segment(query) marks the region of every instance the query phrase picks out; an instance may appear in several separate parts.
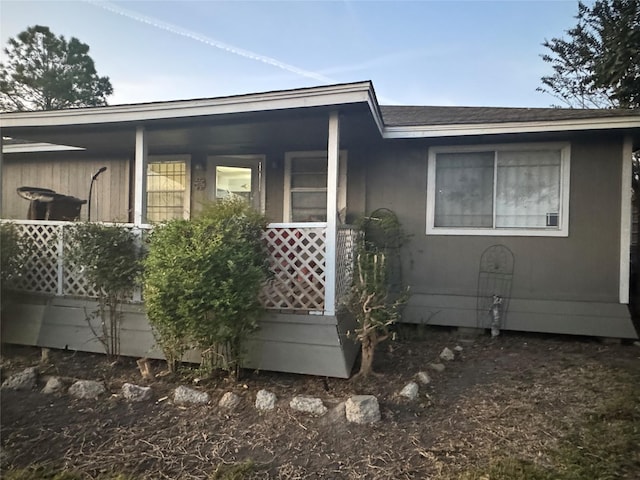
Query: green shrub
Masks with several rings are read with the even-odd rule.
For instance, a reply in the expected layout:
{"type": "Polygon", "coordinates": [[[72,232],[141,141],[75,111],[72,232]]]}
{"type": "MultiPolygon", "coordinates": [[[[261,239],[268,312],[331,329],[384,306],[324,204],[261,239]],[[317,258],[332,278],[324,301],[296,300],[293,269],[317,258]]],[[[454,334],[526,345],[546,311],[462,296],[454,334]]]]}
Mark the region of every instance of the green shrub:
{"type": "Polygon", "coordinates": [[[144,297],[149,319],[171,370],[190,346],[198,347],[203,354],[202,363],[205,368],[221,367],[237,373],[244,352],[243,345],[251,333],[257,329],[257,320],[262,310],[259,295],[267,270],[267,254],[262,241],[262,234],[266,224],[265,219],[240,199],[229,199],[207,207],[199,217],[191,221],[173,220],[157,227],[151,236],[148,255],[145,261],[144,297]]]}
{"type": "Polygon", "coordinates": [[[29,236],[25,235],[21,235],[15,225],[11,223],[2,223],[0,226],[0,305],[3,307],[10,303],[11,290],[16,279],[20,277],[23,273],[24,266],[28,257],[32,254],[34,246],[33,239],[29,236]]]}
{"type": "Polygon", "coordinates": [[[96,291],[98,298],[98,310],[87,317],[87,321],[110,357],[118,356],[120,352],[120,325],[122,316],[121,305],[128,300],[137,284],[141,271],[141,261],[142,252],[137,237],[132,231],[121,226],[111,226],[95,223],[79,223],[70,228],[69,234],[69,258],[83,267],[83,273],[96,291]],[[101,332],[93,324],[94,317],[98,319],[101,332]]]}
{"type": "Polygon", "coordinates": [[[189,284],[195,281],[195,275],[190,274],[195,267],[195,259],[188,257],[191,250],[192,224],[185,220],[172,220],[156,227],[150,236],[149,251],[144,261],[144,296],[146,312],[152,327],[156,340],[162,349],[170,371],[175,371],[176,364],[190,347],[192,341],[189,330],[189,313],[180,300],[188,297],[193,287],[189,284]]]}
{"type": "Polygon", "coordinates": [[[24,258],[29,249],[30,244],[29,239],[20,235],[15,225],[11,223],[2,223],[0,226],[0,280],[3,293],[9,287],[16,276],[20,275],[24,262],[24,258]]]}

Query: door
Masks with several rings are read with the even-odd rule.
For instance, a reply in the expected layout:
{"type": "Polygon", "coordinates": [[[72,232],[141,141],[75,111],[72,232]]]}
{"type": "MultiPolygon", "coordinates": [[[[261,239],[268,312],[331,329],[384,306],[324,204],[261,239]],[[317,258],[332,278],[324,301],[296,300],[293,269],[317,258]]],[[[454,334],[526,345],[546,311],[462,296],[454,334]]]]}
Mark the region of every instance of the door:
{"type": "Polygon", "coordinates": [[[243,199],[258,211],[264,213],[264,190],[263,165],[264,155],[232,155],[230,156],[209,156],[207,160],[207,195],[210,200],[215,200],[233,197],[243,199]]]}

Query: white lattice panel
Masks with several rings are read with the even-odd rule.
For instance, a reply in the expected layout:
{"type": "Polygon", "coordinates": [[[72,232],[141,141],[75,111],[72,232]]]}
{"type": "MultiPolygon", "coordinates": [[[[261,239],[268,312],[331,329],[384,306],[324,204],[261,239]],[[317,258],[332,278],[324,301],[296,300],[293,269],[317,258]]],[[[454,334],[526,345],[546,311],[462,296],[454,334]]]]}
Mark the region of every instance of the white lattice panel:
{"type": "Polygon", "coordinates": [[[354,255],[359,237],[359,232],[355,228],[348,226],[343,226],[338,229],[336,247],[336,303],[339,304],[344,301],[350,289],[353,277],[354,261],[354,255]]]}
{"type": "MultiPolygon", "coordinates": [[[[97,297],[97,293],[88,281],[83,272],[84,267],[75,263],[69,254],[74,247],[69,242],[68,231],[74,224],[60,222],[12,221],[20,235],[31,237],[33,242],[31,251],[24,261],[24,273],[13,281],[13,288],[22,291],[47,294],[89,297],[97,297]]],[[[133,292],[132,298],[140,298],[139,292],[133,292]]],[[[128,225],[129,230],[135,228],[128,225]]],[[[143,236],[147,231],[142,231],[143,236]]]]}
{"type": "Polygon", "coordinates": [[[58,241],[62,232],[62,227],[58,225],[36,224],[15,224],[16,228],[21,236],[30,237],[33,241],[32,245],[33,249],[25,259],[23,273],[14,281],[13,288],[24,291],[40,293],[59,294],[59,281],[58,263],[60,258],[59,245],[62,243],[58,241]]]}
{"type": "Polygon", "coordinates": [[[325,227],[319,227],[303,228],[299,227],[272,227],[267,229],[264,235],[270,255],[270,267],[272,275],[265,287],[261,296],[263,304],[266,309],[320,311],[324,310],[325,274],[326,270],[325,261],[325,227]]]}
{"type": "Polygon", "coordinates": [[[62,279],[63,285],[63,295],[90,297],[98,297],[97,293],[86,277],[83,273],[84,267],[78,264],[72,260],[70,253],[74,247],[67,237],[65,240],[63,250],[64,251],[62,269],[63,267],[63,275],[62,279]]]}

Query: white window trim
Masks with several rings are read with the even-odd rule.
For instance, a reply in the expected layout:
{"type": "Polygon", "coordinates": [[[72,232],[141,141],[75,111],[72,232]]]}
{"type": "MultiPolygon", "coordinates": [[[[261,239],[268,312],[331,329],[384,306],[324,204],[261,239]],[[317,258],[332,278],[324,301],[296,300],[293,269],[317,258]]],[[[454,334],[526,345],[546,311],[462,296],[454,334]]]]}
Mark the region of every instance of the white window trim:
{"type": "MultiPolygon", "coordinates": [[[[325,149],[324,151],[301,151],[285,152],[284,184],[283,215],[283,222],[292,222],[291,193],[304,191],[313,192],[326,191],[326,188],[322,189],[318,188],[291,188],[291,163],[293,158],[308,158],[323,155],[328,158],[328,153],[325,149]]],[[[347,164],[348,156],[346,150],[340,150],[339,163],[339,171],[337,200],[339,216],[344,222],[344,217],[343,213],[346,212],[347,183],[347,164]]]]}
{"type": "Polygon", "coordinates": [[[553,143],[540,143],[484,145],[475,145],[432,147],[428,150],[427,195],[427,212],[426,235],[460,235],[483,236],[532,236],[555,237],[568,237],[569,233],[570,166],[570,142],[555,142],[553,143]],[[560,209],[559,213],[560,221],[558,228],[474,228],[434,227],[436,191],[435,182],[436,155],[440,153],[459,153],[483,151],[506,151],[510,150],[525,151],[548,150],[551,149],[559,149],[561,154],[560,209]]]}
{"type": "MultiPolygon", "coordinates": [[[[185,193],[183,201],[183,218],[188,220],[191,216],[191,155],[185,154],[178,154],[174,155],[148,155],[147,165],[151,163],[181,161],[185,162],[185,193]]],[[[145,198],[148,194],[148,186],[145,192],[145,198]]],[[[147,214],[145,210],[145,217],[147,217],[147,214]]],[[[146,211],[146,201],[145,201],[145,209],[146,211]]],[[[145,170],[145,176],[147,173],[145,170]]]]}

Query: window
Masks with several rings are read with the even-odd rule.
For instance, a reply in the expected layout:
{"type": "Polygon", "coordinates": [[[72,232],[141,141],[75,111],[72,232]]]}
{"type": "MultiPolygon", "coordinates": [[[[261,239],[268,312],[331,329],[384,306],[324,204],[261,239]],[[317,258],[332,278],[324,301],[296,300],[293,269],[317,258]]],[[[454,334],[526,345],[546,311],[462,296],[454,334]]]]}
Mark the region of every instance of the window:
{"type": "MultiPolygon", "coordinates": [[[[328,158],[326,152],[288,152],[285,157],[285,188],[284,221],[297,222],[327,222],[327,180],[328,158]]],[[[338,197],[338,209],[341,214],[346,210],[346,152],[341,152],[339,162],[338,197]]]]}
{"type": "Polygon", "coordinates": [[[249,155],[213,155],[207,157],[206,175],[207,179],[206,184],[210,185],[208,199],[241,198],[247,201],[253,208],[264,213],[265,203],[265,178],[263,168],[265,156],[257,154],[249,155]]]}
{"type": "Polygon", "coordinates": [[[515,145],[460,147],[436,147],[429,150],[428,179],[427,234],[460,235],[505,235],[568,236],[568,220],[570,148],[568,144],[540,144],[536,145],[515,145]]]}
{"type": "Polygon", "coordinates": [[[216,178],[216,199],[237,198],[241,198],[251,204],[252,196],[252,169],[249,167],[219,166],[216,166],[215,178],[216,178]]]}
{"type": "Polygon", "coordinates": [[[150,157],[147,166],[147,222],[157,222],[177,218],[189,218],[190,191],[189,158],[184,156],[165,156],[161,157],[150,157]]]}

